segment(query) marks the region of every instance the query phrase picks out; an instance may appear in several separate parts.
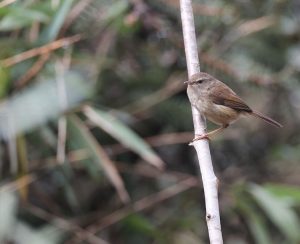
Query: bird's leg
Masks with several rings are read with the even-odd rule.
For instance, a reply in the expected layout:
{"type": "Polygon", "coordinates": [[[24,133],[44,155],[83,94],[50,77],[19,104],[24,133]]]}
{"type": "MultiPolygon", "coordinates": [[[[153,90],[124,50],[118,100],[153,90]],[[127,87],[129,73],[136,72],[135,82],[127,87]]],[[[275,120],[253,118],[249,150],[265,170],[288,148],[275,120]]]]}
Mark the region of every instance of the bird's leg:
{"type": "Polygon", "coordinates": [[[210,132],[202,134],[202,135],[195,137],[192,141],[192,142],[203,139],[210,139],[208,138],[215,134],[220,132],[229,126],[226,124],[224,125],[223,125],[220,127],[210,132]]]}

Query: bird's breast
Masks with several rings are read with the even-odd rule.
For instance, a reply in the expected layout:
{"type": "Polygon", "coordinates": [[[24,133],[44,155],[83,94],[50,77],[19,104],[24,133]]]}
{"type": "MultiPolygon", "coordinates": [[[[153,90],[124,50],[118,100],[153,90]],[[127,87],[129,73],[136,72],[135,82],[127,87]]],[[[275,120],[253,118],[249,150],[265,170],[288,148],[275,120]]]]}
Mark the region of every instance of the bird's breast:
{"type": "Polygon", "coordinates": [[[199,99],[198,104],[198,110],[209,120],[216,124],[223,125],[228,124],[228,125],[232,123],[239,118],[239,113],[235,110],[226,106],[220,105],[218,105],[206,99],[199,99]]]}

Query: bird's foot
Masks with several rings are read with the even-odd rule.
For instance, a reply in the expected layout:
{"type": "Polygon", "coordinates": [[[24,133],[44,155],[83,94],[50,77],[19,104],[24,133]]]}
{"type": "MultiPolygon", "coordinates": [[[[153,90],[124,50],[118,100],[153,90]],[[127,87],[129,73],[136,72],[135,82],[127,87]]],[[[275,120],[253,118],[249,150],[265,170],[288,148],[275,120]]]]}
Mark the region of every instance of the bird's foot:
{"type": "Polygon", "coordinates": [[[192,143],[199,140],[205,139],[209,140],[209,138],[208,134],[205,133],[201,135],[196,135],[196,137],[192,140],[193,141],[189,143],[190,146],[194,144],[192,143]]]}

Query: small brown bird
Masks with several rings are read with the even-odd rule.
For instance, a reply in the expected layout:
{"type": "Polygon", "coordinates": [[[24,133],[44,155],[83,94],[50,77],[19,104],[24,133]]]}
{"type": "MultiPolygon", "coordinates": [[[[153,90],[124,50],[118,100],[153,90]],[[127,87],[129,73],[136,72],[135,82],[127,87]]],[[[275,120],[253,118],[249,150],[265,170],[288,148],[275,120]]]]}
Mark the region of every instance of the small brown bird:
{"type": "Polygon", "coordinates": [[[194,141],[206,138],[216,133],[221,131],[237,120],[241,115],[251,115],[261,119],[272,125],[278,127],[282,127],[282,125],[274,120],[258,112],[253,110],[230,88],[222,82],[208,74],[203,72],[194,74],[188,81],[184,82],[189,85],[187,91],[190,100],[193,106],[197,108],[199,112],[203,115],[209,120],[216,124],[221,125],[221,127],[217,129],[196,137],[192,140],[194,141]]]}

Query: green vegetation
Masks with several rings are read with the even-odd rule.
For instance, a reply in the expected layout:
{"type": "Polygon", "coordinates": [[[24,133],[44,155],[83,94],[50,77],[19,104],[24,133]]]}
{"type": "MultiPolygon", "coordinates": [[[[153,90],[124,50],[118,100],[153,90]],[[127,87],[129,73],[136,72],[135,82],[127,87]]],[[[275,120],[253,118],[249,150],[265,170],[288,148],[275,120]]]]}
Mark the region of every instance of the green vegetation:
{"type": "MultiPolygon", "coordinates": [[[[193,127],[190,107],[183,82],[187,78],[180,17],[179,1],[145,0],[22,0],[0,2],[0,132],[1,143],[0,152],[0,243],[131,243],[208,243],[204,200],[195,151],[187,144],[193,137],[193,127]]],[[[300,98],[300,64],[299,5],[297,1],[249,1],[193,0],[201,70],[210,73],[234,88],[249,105],[277,120],[285,126],[279,130],[253,118],[242,119],[211,140],[213,163],[220,182],[220,210],[225,243],[293,243],[300,243],[300,177],[299,154],[300,98]]],[[[208,123],[209,130],[215,126],[208,123]]]]}

